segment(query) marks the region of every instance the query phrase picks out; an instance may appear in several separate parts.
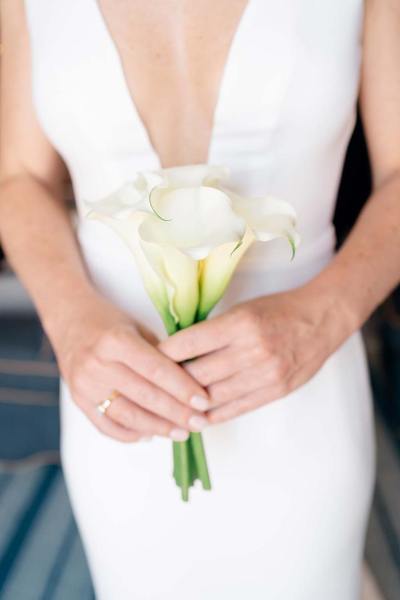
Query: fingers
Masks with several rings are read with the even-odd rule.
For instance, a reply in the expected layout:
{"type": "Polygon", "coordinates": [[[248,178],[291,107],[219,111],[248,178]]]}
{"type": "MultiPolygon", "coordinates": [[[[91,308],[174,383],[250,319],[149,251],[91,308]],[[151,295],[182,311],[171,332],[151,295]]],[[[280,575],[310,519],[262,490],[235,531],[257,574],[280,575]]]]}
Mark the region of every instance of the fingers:
{"type": "Polygon", "coordinates": [[[268,389],[261,389],[231,402],[228,402],[218,407],[207,412],[208,419],[210,424],[214,424],[221,423],[258,408],[265,405],[286,395],[286,394],[279,385],[268,389]]]}
{"type": "Polygon", "coordinates": [[[222,349],[189,361],[183,365],[186,371],[204,387],[208,387],[208,392],[210,396],[210,385],[221,381],[223,381],[237,373],[252,366],[257,358],[251,348],[244,353],[238,352],[232,345],[222,349]]]}
{"type": "Polygon", "coordinates": [[[92,405],[89,403],[79,403],[78,405],[86,416],[101,433],[118,441],[125,443],[131,443],[138,442],[143,438],[143,434],[135,430],[124,427],[110,419],[107,418],[97,410],[96,405],[92,405]]]}
{"type": "Polygon", "coordinates": [[[228,378],[236,372],[239,366],[236,360],[237,354],[229,352],[229,349],[223,349],[189,361],[183,364],[185,370],[204,387],[206,387],[215,382],[228,378]]]}
{"type": "Polygon", "coordinates": [[[212,408],[231,401],[237,400],[263,388],[267,390],[271,387],[275,387],[282,382],[274,362],[269,360],[261,369],[259,364],[253,366],[246,369],[240,370],[223,380],[216,382],[208,387],[212,408]]]}
{"type": "Polygon", "coordinates": [[[118,361],[136,373],[185,405],[194,407],[199,410],[206,410],[209,406],[207,393],[200,384],[191,377],[185,370],[143,339],[127,331],[111,341],[101,349],[103,361],[118,361]]]}
{"type": "MultiPolygon", "coordinates": [[[[136,420],[138,415],[135,405],[167,422],[168,426],[164,421],[162,432],[168,431],[171,438],[178,441],[182,441],[188,438],[190,431],[200,431],[208,424],[207,419],[202,412],[182,403],[175,398],[123,364],[118,362],[104,361],[92,355],[80,368],[72,382],[71,390],[76,402],[91,419],[91,412],[96,411],[96,405],[107,398],[114,389],[131,403],[132,416],[124,419],[123,424],[126,429],[136,429],[132,424],[136,420]]],[[[149,430],[152,434],[160,431],[161,421],[153,421],[149,426],[155,426],[155,431],[149,430]]],[[[192,379],[181,368],[177,367],[187,378],[192,379]]]]}
{"type": "Polygon", "coordinates": [[[217,350],[229,344],[232,334],[231,322],[228,315],[224,315],[194,325],[178,332],[160,343],[158,347],[167,357],[176,362],[182,362],[217,350]]]}
{"type": "Polygon", "coordinates": [[[142,323],[138,323],[137,322],[136,327],[140,334],[143,339],[144,339],[150,344],[155,347],[157,346],[159,342],[159,338],[155,337],[157,336],[143,324],[142,323]]]}
{"type": "Polygon", "coordinates": [[[148,436],[157,435],[174,439],[178,441],[182,441],[188,437],[188,433],[184,430],[178,430],[174,424],[151,413],[135,404],[123,396],[119,395],[112,403],[106,412],[106,416],[125,428],[131,429],[132,431],[136,431],[142,436],[148,436]]]}
{"type": "MultiPolygon", "coordinates": [[[[189,431],[200,431],[208,424],[207,419],[202,413],[184,405],[173,397],[151,383],[122,364],[115,363],[112,367],[107,378],[114,386],[117,391],[130,401],[131,407],[125,406],[127,414],[129,408],[132,422],[138,418],[138,413],[133,404],[162,419],[162,430],[164,435],[167,425],[170,436],[179,441],[187,439],[189,431]]],[[[159,419],[151,422],[158,427],[161,427],[161,420],[159,419]]],[[[144,418],[144,414],[140,412],[142,423],[144,418]]],[[[148,418],[146,423],[150,424],[148,418]]]]}

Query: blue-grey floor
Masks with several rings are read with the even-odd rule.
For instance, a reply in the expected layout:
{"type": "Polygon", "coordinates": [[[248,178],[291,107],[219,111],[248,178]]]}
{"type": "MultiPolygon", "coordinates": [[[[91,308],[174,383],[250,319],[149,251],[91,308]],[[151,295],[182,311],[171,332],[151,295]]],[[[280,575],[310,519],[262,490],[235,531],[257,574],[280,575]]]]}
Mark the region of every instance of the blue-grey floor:
{"type": "Polygon", "coordinates": [[[53,354],[38,322],[32,315],[0,316],[0,600],[93,600],[94,596],[87,564],[70,506],[59,462],[58,373],[53,354]]]}
{"type": "Polygon", "coordinates": [[[387,600],[400,600],[400,452],[378,413],[376,421],[378,450],[377,459],[377,479],[374,500],[371,514],[366,547],[366,559],[379,585],[387,600]]]}
{"type": "Polygon", "coordinates": [[[69,504],[61,471],[57,466],[32,467],[17,473],[0,474],[0,595],[3,600],[93,600],[94,596],[86,561],[69,504]]]}

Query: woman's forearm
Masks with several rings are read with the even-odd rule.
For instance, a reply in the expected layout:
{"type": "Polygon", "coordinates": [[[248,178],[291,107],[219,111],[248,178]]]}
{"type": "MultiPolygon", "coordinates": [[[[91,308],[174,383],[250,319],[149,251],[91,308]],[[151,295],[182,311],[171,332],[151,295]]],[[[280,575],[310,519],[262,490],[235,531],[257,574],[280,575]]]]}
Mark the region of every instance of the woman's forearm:
{"type": "Polygon", "coordinates": [[[400,281],[400,172],[397,172],[380,185],[368,201],[343,246],[328,267],[306,287],[313,292],[320,305],[322,296],[330,308],[332,317],[342,321],[345,332],[349,334],[361,326],[375,309],[400,281]]]}
{"type": "Polygon", "coordinates": [[[81,258],[68,211],[62,198],[49,190],[33,177],[27,175],[10,178],[0,183],[0,239],[10,263],[33,299],[43,323],[50,338],[57,338],[67,326],[68,321],[81,311],[96,293],[89,280],[81,258]]]}

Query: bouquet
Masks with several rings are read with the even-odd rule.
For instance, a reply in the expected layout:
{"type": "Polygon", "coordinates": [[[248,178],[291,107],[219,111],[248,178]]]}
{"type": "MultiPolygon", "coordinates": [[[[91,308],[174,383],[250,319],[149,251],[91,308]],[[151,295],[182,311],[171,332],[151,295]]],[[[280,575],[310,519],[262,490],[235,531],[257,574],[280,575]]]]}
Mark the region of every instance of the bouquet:
{"type": "MultiPolygon", "coordinates": [[[[248,198],[240,195],[228,188],[229,170],[223,167],[199,164],[137,173],[136,178],[106,198],[87,204],[86,217],[99,220],[110,226],[126,243],[133,253],[146,290],[159,313],[169,335],[205,319],[222,296],[242,256],[254,241],[266,242],[279,237],[287,238],[294,254],[300,239],[296,230],[296,214],[292,206],[286,202],[269,196],[248,198]]],[[[173,442],[173,476],[184,501],[189,500],[189,489],[198,478],[204,489],[209,490],[211,486],[202,435],[193,431],[185,442],[173,442]]]]}

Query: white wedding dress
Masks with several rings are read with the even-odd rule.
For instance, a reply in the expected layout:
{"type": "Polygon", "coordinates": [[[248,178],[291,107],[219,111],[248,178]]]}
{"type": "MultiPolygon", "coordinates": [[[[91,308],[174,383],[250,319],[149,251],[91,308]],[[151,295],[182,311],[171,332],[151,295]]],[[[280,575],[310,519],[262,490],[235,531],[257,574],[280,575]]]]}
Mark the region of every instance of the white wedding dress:
{"type": "MultiPolygon", "coordinates": [[[[205,429],[204,436],[213,487],[212,492],[192,488],[190,503],[184,504],[171,476],[172,452],[170,440],[158,438],[149,443],[121,444],[100,434],[72,401],[66,385],[62,382],[62,458],[71,499],[88,557],[98,600],[356,600],[359,596],[361,558],[374,477],[374,446],[370,388],[362,339],[358,331],[334,354],[308,383],[281,400],[231,421],[205,429]]],[[[293,263],[282,240],[253,246],[239,268],[218,312],[241,300],[292,288],[308,281],[330,262],[336,241],[331,221],[346,147],[353,128],[359,81],[363,0],[249,0],[231,46],[220,89],[208,162],[231,167],[233,188],[246,194],[271,193],[294,204],[298,212],[302,244],[293,263]]],[[[99,199],[133,178],[138,170],[159,168],[159,161],[128,90],[118,53],[95,0],[25,0],[31,42],[34,104],[43,130],[64,159],[72,177],[79,210],[82,200],[99,199]]],[[[77,218],[78,239],[93,282],[114,302],[164,336],[161,321],[143,289],[131,255],[114,233],[102,224],[77,218]]]]}

